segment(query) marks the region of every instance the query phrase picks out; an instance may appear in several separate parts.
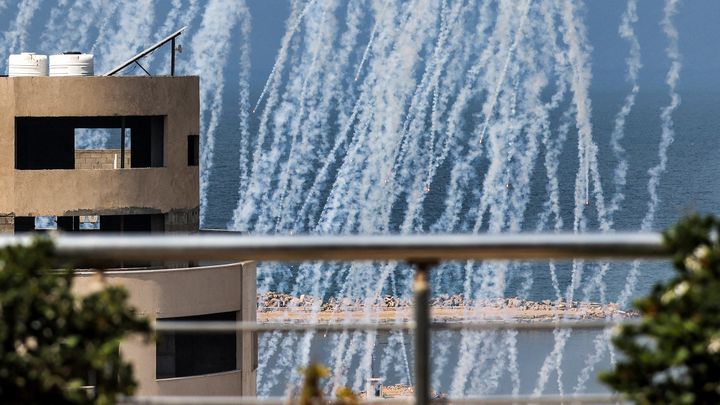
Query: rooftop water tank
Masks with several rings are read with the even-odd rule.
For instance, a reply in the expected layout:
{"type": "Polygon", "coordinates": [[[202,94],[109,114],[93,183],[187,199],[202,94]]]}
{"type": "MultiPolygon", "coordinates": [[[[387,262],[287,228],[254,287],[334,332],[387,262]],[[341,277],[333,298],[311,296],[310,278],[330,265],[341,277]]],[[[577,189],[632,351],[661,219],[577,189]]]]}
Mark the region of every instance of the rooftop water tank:
{"type": "Polygon", "coordinates": [[[12,77],[23,76],[48,76],[48,57],[45,55],[38,55],[27,52],[29,53],[14,54],[9,56],[9,70],[8,75],[12,77]]]}
{"type": "Polygon", "coordinates": [[[92,76],[94,73],[94,63],[92,54],[85,54],[78,52],[66,52],[62,54],[50,56],[49,69],[50,76],[92,76]]]}

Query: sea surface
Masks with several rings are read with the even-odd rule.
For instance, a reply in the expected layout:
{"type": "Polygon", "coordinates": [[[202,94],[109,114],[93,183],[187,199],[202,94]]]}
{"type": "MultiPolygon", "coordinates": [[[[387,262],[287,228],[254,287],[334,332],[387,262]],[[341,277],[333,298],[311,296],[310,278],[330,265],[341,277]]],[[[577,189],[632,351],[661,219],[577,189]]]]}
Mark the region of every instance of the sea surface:
{"type": "MultiPolygon", "coordinates": [[[[668,151],[667,169],[662,175],[659,190],[660,203],[653,229],[661,231],[691,212],[720,214],[720,94],[700,89],[680,90],[682,103],[673,115],[675,138],[668,151]]],[[[627,151],[628,169],[624,203],[615,216],[615,230],[636,231],[646,213],[649,196],[647,188],[648,170],[659,163],[658,148],[660,136],[660,111],[670,100],[665,90],[640,91],[635,107],[628,119],[622,144],[627,151]]],[[[205,209],[205,228],[225,229],[238,202],[239,176],[238,161],[237,112],[225,109],[218,132],[214,165],[210,178],[208,205],[205,209]]],[[[599,161],[606,201],[613,193],[612,173],[617,163],[610,149],[610,136],[615,115],[622,104],[625,92],[596,89],[591,93],[593,109],[593,137],[599,148],[599,161]]],[[[531,393],[537,383],[542,361],[553,351],[553,332],[519,332],[517,342],[521,393],[531,393]]],[[[568,342],[562,362],[563,375],[559,378],[553,373],[544,393],[571,392],[588,356],[594,352],[593,339],[599,332],[583,331],[574,333],[568,342]]],[[[506,289],[506,296],[513,296],[521,292],[530,300],[555,299],[546,263],[529,263],[515,267],[516,275],[506,289]]],[[[573,191],[577,165],[577,138],[571,133],[560,158],[561,207],[566,226],[572,227],[573,191]]],[[[668,279],[674,272],[666,261],[649,261],[642,263],[633,297],[645,294],[656,282],[668,279]]],[[[604,280],[607,288],[605,298],[593,293],[587,299],[615,301],[625,285],[631,262],[619,262],[612,265],[604,280]]],[[[545,174],[540,161],[536,168],[531,193],[532,197],[526,213],[525,229],[533,231],[544,200],[545,174]]],[[[311,358],[321,362],[329,361],[332,334],[318,334],[313,338],[311,358]]],[[[462,280],[447,276],[435,278],[434,293],[462,293],[462,280]]],[[[508,394],[512,392],[510,372],[504,369],[494,394],[508,394]]],[[[425,207],[427,217],[435,216],[442,208],[442,196],[431,197],[425,207]]],[[[452,372],[436,376],[434,389],[447,392],[452,381],[452,372]]],[[[570,263],[563,263],[558,270],[558,277],[563,290],[570,282],[570,263]]],[[[457,362],[462,353],[457,352],[457,344],[452,350],[435,361],[457,362]]],[[[599,392],[605,389],[593,376],[582,392],[599,392]]],[[[389,384],[402,382],[405,374],[388,372],[384,377],[389,384]]],[[[587,283],[599,267],[591,262],[586,269],[583,283],[587,283]]],[[[278,381],[268,393],[280,396],[285,390],[285,383],[278,381]]],[[[610,360],[606,354],[593,372],[610,367],[610,360]]],[[[448,341],[459,341],[461,335],[455,334],[442,338],[448,341]]],[[[597,229],[597,224],[590,219],[589,230],[597,229]]],[[[408,339],[407,352],[411,358],[412,347],[408,339]]],[[[269,362],[270,369],[280,358],[269,362]]],[[[283,290],[286,286],[278,284],[276,290],[283,290]]],[[[442,169],[438,181],[442,181],[442,169]]]]}
{"type": "MultiPolygon", "coordinates": [[[[667,170],[662,175],[659,190],[660,203],[653,228],[661,231],[689,213],[720,213],[720,101],[720,94],[698,90],[680,91],[682,102],[673,116],[674,122],[675,138],[668,151],[667,170]]],[[[621,142],[626,150],[628,163],[627,184],[624,189],[625,199],[621,208],[615,215],[615,229],[621,231],[637,231],[646,212],[649,196],[647,189],[648,170],[658,164],[658,149],[660,134],[659,112],[669,101],[667,93],[660,89],[640,92],[635,106],[627,121],[624,138],[621,142]]],[[[232,213],[238,204],[239,174],[237,155],[239,147],[237,111],[225,108],[217,136],[214,166],[211,172],[204,227],[211,229],[225,229],[232,218],[232,213]]],[[[610,148],[610,139],[614,118],[625,97],[625,92],[595,90],[592,94],[593,117],[593,137],[599,148],[599,159],[606,201],[613,193],[612,174],[617,163],[610,148]]],[[[561,156],[559,170],[561,193],[561,207],[566,227],[572,227],[573,191],[577,165],[577,147],[571,134],[561,156]]],[[[538,159],[525,221],[526,230],[533,231],[544,200],[545,175],[541,160],[538,159]]],[[[645,292],[655,281],[669,278],[673,272],[665,263],[651,262],[643,267],[640,278],[638,294],[645,292]]],[[[532,275],[535,280],[529,299],[553,298],[542,268],[530,266],[540,273],[532,275]]],[[[609,291],[619,291],[624,285],[628,264],[614,266],[606,279],[609,291]]],[[[442,195],[428,197],[426,215],[433,218],[443,206],[442,195]]],[[[597,229],[597,224],[590,220],[589,230],[597,229]]],[[[441,183],[444,173],[440,172],[438,176],[441,183]]],[[[228,99],[226,105],[233,105],[228,99]]]]}

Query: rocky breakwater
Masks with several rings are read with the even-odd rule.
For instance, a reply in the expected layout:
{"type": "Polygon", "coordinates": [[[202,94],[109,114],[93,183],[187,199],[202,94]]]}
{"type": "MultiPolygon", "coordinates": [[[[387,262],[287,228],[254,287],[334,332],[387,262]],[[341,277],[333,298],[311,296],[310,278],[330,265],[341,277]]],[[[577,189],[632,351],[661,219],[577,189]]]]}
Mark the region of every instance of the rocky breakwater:
{"type": "MultiPolygon", "coordinates": [[[[462,294],[435,296],[431,302],[431,308],[434,319],[448,321],[460,321],[468,319],[505,319],[510,318],[524,320],[551,320],[559,317],[577,319],[598,319],[610,317],[618,317],[625,318],[637,316],[636,312],[623,310],[613,303],[606,304],[577,301],[534,301],[517,298],[501,298],[481,300],[466,300],[462,294]]],[[[410,320],[412,316],[412,300],[388,295],[376,298],[360,299],[330,297],[326,300],[308,295],[293,296],[288,294],[275,292],[267,292],[257,297],[258,320],[265,321],[289,321],[304,320],[313,317],[320,321],[335,321],[362,317],[369,312],[373,313],[372,318],[388,321],[410,320]]]]}

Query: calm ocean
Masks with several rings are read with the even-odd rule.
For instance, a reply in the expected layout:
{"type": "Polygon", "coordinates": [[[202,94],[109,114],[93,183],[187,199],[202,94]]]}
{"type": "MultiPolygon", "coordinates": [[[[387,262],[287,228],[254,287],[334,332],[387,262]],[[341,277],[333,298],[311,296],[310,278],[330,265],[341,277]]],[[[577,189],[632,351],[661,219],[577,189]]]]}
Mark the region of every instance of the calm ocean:
{"type": "MultiPolygon", "coordinates": [[[[669,150],[667,170],[662,176],[659,189],[660,205],[653,229],[662,230],[690,212],[715,213],[720,212],[720,131],[720,94],[681,90],[682,102],[674,115],[675,139],[669,150]]],[[[647,187],[648,169],[656,165],[660,132],[659,114],[661,109],[669,101],[665,91],[641,90],[634,108],[628,119],[622,144],[627,151],[628,169],[624,206],[616,213],[615,229],[627,231],[638,230],[647,208],[648,194],[647,187]]],[[[225,229],[238,202],[239,174],[237,158],[239,147],[237,111],[225,108],[216,140],[215,165],[211,174],[205,228],[225,229]]],[[[606,201],[613,193],[612,175],[616,162],[610,149],[609,141],[614,117],[625,96],[622,92],[596,92],[592,93],[593,109],[593,136],[599,148],[599,161],[606,201]]],[[[561,193],[561,205],[566,227],[572,227],[573,192],[577,163],[577,139],[572,132],[561,154],[559,170],[561,193]]],[[[545,174],[542,161],[538,158],[531,193],[532,197],[525,217],[525,229],[533,230],[545,197],[545,174]]],[[[669,277],[672,270],[664,262],[646,263],[642,268],[638,293],[646,292],[655,280],[669,277]]],[[[538,299],[553,298],[547,275],[547,266],[531,265],[533,282],[529,298],[538,299]]],[[[624,284],[628,264],[614,264],[606,279],[610,301],[615,297],[624,284]]],[[[428,197],[426,216],[436,215],[442,205],[442,195],[428,197]]],[[[561,270],[559,275],[561,284],[569,281],[569,273],[561,270]]],[[[598,229],[591,219],[589,229],[598,229]]],[[[513,295],[511,285],[506,295],[513,295]]],[[[228,106],[237,105],[227,101],[228,106]]],[[[438,176],[442,182],[442,172],[438,176]]]]}

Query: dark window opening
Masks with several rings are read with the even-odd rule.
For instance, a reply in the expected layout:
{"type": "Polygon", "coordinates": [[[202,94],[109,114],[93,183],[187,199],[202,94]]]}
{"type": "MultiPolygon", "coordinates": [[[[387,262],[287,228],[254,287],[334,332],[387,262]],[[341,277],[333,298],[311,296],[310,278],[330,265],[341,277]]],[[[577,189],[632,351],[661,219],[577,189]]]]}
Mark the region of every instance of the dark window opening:
{"type": "Polygon", "coordinates": [[[188,135],[188,166],[199,166],[199,135],[188,135]]]}
{"type": "Polygon", "coordinates": [[[164,232],[164,214],[139,214],[137,215],[103,215],[99,217],[100,224],[98,230],[102,232],[121,233],[145,233],[164,232]]]}
{"type": "Polygon", "coordinates": [[[94,215],[72,216],[15,216],[14,227],[15,233],[39,231],[56,230],[67,232],[98,231],[116,233],[164,233],[165,214],[136,214],[134,215],[94,215]]]}
{"type": "MultiPolygon", "coordinates": [[[[97,232],[120,233],[164,233],[165,214],[136,214],[134,215],[93,215],[71,216],[16,216],[14,222],[14,233],[21,233],[34,232],[43,233],[52,230],[64,232],[97,232]]],[[[162,262],[140,261],[120,261],[104,263],[109,268],[149,267],[162,265],[162,262]]]]}
{"type": "Polygon", "coordinates": [[[23,170],[51,169],[145,167],[162,167],[164,163],[164,116],[128,116],[126,117],[16,117],[15,121],[16,169],[23,170]],[[88,151],[104,151],[93,155],[88,151]]]}
{"type": "MultiPolygon", "coordinates": [[[[193,333],[159,332],[157,336],[156,351],[156,378],[166,378],[183,377],[237,370],[237,332],[217,333],[193,333]]],[[[204,315],[170,318],[164,318],[163,321],[236,321],[237,311],[204,315]]]]}
{"type": "Polygon", "coordinates": [[[72,231],[76,230],[75,221],[76,217],[68,216],[40,216],[34,217],[30,216],[24,217],[19,216],[15,217],[14,226],[15,233],[32,232],[44,233],[51,230],[68,231],[72,231]]]}

